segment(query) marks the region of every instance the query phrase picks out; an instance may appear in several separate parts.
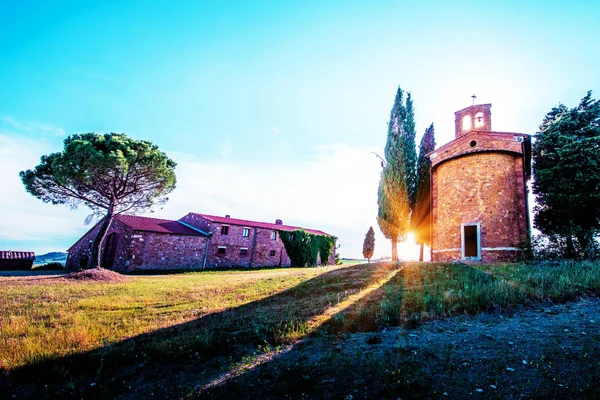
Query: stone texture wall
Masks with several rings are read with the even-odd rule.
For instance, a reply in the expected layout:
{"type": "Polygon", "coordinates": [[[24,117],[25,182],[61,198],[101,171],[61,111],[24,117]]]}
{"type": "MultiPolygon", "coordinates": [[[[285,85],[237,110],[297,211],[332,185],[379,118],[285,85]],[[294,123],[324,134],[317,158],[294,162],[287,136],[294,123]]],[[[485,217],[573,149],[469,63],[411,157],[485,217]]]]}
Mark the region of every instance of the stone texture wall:
{"type": "Polygon", "coordinates": [[[274,230],[247,226],[223,224],[210,221],[196,214],[191,213],[180,219],[185,223],[212,234],[210,241],[207,266],[213,267],[287,266],[291,264],[278,233],[275,240],[271,240],[271,235],[274,230]],[[222,228],[225,225],[229,226],[227,235],[222,234],[222,228]],[[249,229],[249,235],[244,238],[243,233],[244,228],[249,229]],[[225,247],[225,253],[219,253],[219,247],[225,247]],[[247,249],[244,255],[241,249],[247,249]]]}
{"type": "MultiPolygon", "coordinates": [[[[100,222],[90,230],[77,242],[69,249],[65,268],[72,269],[86,268],[90,265],[93,242],[100,228],[100,222]]],[[[114,261],[114,267],[118,268],[123,266],[129,258],[129,247],[130,237],[132,233],[132,229],[114,218],[107,231],[106,237],[112,233],[116,233],[117,237],[114,261]]]]}
{"type": "MultiPolygon", "coordinates": [[[[212,233],[211,237],[159,233],[134,230],[116,219],[113,220],[107,232],[107,237],[113,233],[117,235],[115,255],[113,264],[110,269],[128,271],[158,269],[192,269],[230,267],[290,266],[291,263],[277,230],[238,225],[231,225],[213,222],[191,212],[179,221],[208,233],[212,233]],[[222,234],[222,225],[228,225],[228,234],[222,234]],[[244,228],[249,229],[248,236],[243,236],[244,228]],[[224,248],[224,253],[219,252],[219,248],[224,248]],[[271,238],[275,231],[275,239],[271,238]],[[205,252],[207,252],[205,264],[205,252]]],[[[96,225],[81,238],[69,251],[66,267],[72,269],[85,268],[89,265],[92,244],[100,225],[96,225]]],[[[334,264],[333,252],[328,263],[334,264]]]]}
{"type": "MultiPolygon", "coordinates": [[[[125,271],[160,269],[202,269],[206,244],[206,237],[136,231],[117,220],[113,219],[108,229],[106,237],[113,233],[117,235],[115,254],[113,264],[110,269],[125,271]]],[[[66,268],[76,269],[85,268],[89,265],[92,243],[99,229],[99,223],[84,235],[69,251],[66,264],[66,268]]]]}
{"type": "MultiPolygon", "coordinates": [[[[497,152],[480,152],[478,153],[465,153],[457,158],[451,158],[442,163],[437,163],[433,170],[432,185],[433,261],[449,261],[462,258],[461,246],[461,224],[478,222],[480,226],[481,261],[513,260],[523,257],[523,252],[512,250],[521,247],[528,238],[522,158],[519,154],[513,154],[497,152]]],[[[494,137],[486,138],[493,141],[494,137]]]]}
{"type": "Polygon", "coordinates": [[[166,234],[151,232],[135,232],[128,237],[130,254],[129,262],[122,263],[118,264],[127,271],[142,270],[192,269],[202,269],[203,267],[207,238],[200,236],[194,236],[170,234],[166,234]]]}

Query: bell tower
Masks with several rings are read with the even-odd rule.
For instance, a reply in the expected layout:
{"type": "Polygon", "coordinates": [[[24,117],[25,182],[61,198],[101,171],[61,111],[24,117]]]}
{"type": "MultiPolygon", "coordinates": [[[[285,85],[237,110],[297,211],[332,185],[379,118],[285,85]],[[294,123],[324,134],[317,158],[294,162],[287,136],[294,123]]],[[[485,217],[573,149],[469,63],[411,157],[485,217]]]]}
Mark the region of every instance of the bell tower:
{"type": "Polygon", "coordinates": [[[471,131],[492,131],[491,118],[491,104],[480,104],[470,106],[459,111],[455,112],[455,139],[471,131]]]}

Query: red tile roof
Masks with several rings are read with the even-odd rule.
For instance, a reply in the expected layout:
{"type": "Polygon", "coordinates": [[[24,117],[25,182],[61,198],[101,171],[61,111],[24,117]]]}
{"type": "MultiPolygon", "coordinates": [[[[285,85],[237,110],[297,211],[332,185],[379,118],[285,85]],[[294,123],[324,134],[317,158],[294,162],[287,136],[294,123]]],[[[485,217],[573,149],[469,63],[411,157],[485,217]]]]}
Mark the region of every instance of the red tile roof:
{"type": "Polygon", "coordinates": [[[223,217],[197,213],[193,213],[206,219],[213,222],[231,225],[239,225],[249,227],[253,227],[276,230],[292,231],[302,229],[310,233],[320,235],[324,235],[331,236],[323,231],[287,225],[263,222],[252,221],[246,220],[227,217],[223,217]]]}
{"type": "Polygon", "coordinates": [[[145,217],[121,214],[114,217],[116,219],[134,230],[151,232],[195,236],[206,236],[206,235],[181,223],[178,221],[145,217]]]}
{"type": "Polygon", "coordinates": [[[0,251],[0,260],[35,260],[35,254],[34,252],[12,251],[0,251]]]}

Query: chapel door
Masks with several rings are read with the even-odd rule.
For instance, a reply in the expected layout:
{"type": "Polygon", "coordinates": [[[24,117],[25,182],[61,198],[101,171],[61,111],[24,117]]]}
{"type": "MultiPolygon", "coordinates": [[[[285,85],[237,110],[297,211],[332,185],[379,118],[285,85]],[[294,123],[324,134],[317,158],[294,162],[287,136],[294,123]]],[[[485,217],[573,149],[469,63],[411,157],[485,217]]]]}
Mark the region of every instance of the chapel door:
{"type": "Polygon", "coordinates": [[[468,225],[463,225],[463,230],[462,234],[463,238],[463,259],[480,259],[480,241],[478,225],[474,224],[468,225]]]}

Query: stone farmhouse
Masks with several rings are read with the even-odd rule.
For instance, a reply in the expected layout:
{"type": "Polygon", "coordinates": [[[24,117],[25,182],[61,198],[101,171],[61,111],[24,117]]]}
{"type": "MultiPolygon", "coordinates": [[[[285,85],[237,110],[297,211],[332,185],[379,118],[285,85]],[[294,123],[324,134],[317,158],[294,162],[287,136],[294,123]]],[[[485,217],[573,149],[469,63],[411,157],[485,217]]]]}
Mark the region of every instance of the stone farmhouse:
{"type": "Polygon", "coordinates": [[[428,154],[432,164],[431,209],[431,241],[432,261],[470,260],[475,261],[515,261],[527,257],[526,250],[530,244],[530,236],[527,191],[527,182],[531,176],[531,138],[528,134],[492,131],[491,116],[491,104],[481,104],[468,107],[455,113],[455,139],[428,154]]]}
{"type": "Polygon", "coordinates": [[[32,268],[35,257],[35,252],[13,251],[0,251],[0,270],[29,270],[32,268]]]}
{"type": "MultiPolygon", "coordinates": [[[[190,213],[178,220],[170,220],[127,215],[116,215],[108,228],[101,255],[103,267],[123,271],[216,268],[221,267],[290,266],[290,261],[277,231],[291,231],[303,229],[310,233],[331,236],[321,231],[285,225],[278,219],[274,223],[258,222],[232,218],[228,215],[223,217],[194,213],[190,213]]],[[[66,268],[86,268],[90,262],[92,244],[100,227],[100,221],[69,248],[66,268]]],[[[327,263],[334,264],[334,251],[327,263]]]]}

